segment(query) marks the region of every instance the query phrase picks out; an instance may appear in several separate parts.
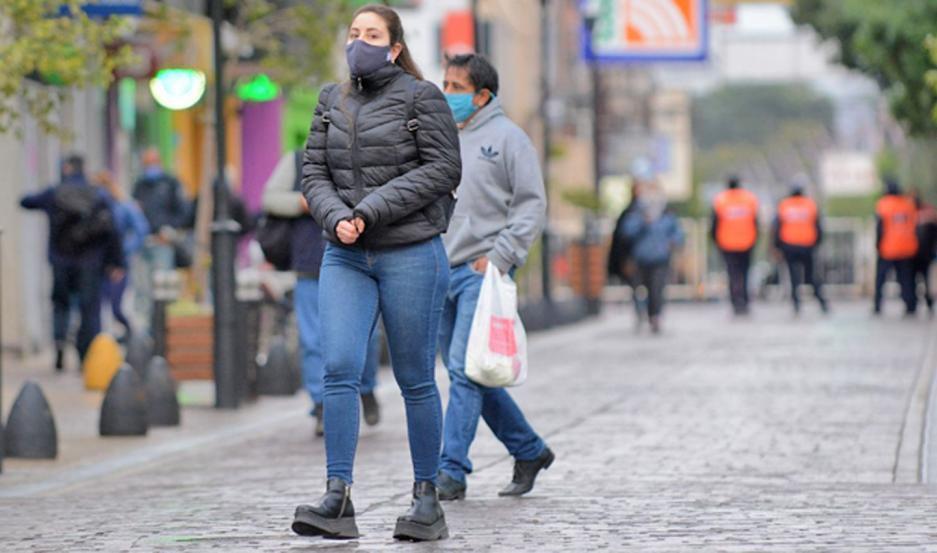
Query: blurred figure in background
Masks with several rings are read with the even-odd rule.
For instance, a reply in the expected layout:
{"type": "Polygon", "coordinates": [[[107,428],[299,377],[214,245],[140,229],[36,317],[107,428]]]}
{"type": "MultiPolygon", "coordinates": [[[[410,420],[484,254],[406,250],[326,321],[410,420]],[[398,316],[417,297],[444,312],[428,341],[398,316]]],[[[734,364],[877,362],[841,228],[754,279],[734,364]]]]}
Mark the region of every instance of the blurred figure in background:
{"type": "Polygon", "coordinates": [[[930,285],[930,268],[937,251],[937,208],[923,200],[920,190],[914,189],[912,194],[917,210],[918,219],[917,224],[918,251],[914,261],[913,271],[915,283],[915,289],[918,278],[923,281],[924,289],[924,296],[930,315],[934,315],[934,302],[933,295],[930,285]]]}
{"type": "Polygon", "coordinates": [[[713,206],[711,234],[712,238],[723,255],[727,269],[731,302],[735,315],[745,315],[749,313],[748,275],[751,263],[752,253],[758,238],[758,200],[754,194],[742,188],[738,177],[732,176],[727,179],[727,188],[715,198],[713,206]]]}
{"type": "Polygon", "coordinates": [[[152,293],[155,271],[173,271],[179,262],[176,258],[176,244],[183,240],[179,232],[187,225],[189,214],[189,205],[183,194],[183,189],[178,179],[164,169],[159,150],[151,146],[141,153],[142,175],[133,185],[132,196],[138,203],[148,222],[150,234],[145,241],[137,274],[135,290],[137,308],[144,320],[149,320],[152,307],[152,293]]]}
{"type": "Polygon", "coordinates": [[[637,283],[645,288],[647,295],[646,307],[648,320],[653,333],[657,334],[661,331],[660,318],[664,301],[664,293],[669,273],[672,253],[684,243],[684,234],[677,218],[673,212],[668,209],[666,196],[659,187],[650,183],[642,184],[642,190],[634,208],[624,217],[616,231],[630,244],[631,255],[637,267],[637,283]]]}
{"type": "Polygon", "coordinates": [[[146,217],[136,203],[127,197],[123,187],[117,184],[110,172],[100,171],[94,175],[94,183],[108,194],[112,202],[116,230],[121,242],[123,253],[128,270],[124,271],[122,278],[116,280],[109,278],[104,279],[103,290],[103,299],[109,303],[114,318],[124,329],[124,334],[119,340],[124,341],[133,333],[133,328],[122,307],[124,294],[130,281],[130,273],[131,261],[137,252],[140,251],[149,232],[149,227],[146,217]]]}
{"type": "Polygon", "coordinates": [[[822,293],[822,284],[815,271],[816,250],[822,241],[823,233],[819,209],[815,201],[804,194],[804,183],[799,179],[791,187],[790,195],[779,203],[773,227],[774,245],[783,256],[790,273],[791,296],[795,314],[800,312],[800,302],[798,290],[802,283],[810,284],[823,312],[828,312],[828,304],[822,293]]]}
{"type": "Polygon", "coordinates": [[[102,277],[107,273],[116,282],[124,277],[125,262],[110,201],[106,193],[89,185],[84,172],[84,158],[73,154],[62,162],[61,182],[38,193],[25,196],[20,201],[21,208],[41,210],[47,214],[50,224],[48,250],[48,257],[53,273],[53,330],[56,352],[55,369],[62,372],[64,366],[64,354],[73,299],[77,298],[81,320],[76,339],[79,356],[83,360],[92,340],[100,331],[102,277]]]}
{"type": "MultiPolygon", "coordinates": [[[[636,316],[636,330],[640,330],[646,310],[643,302],[638,293],[639,284],[636,265],[631,257],[631,249],[633,245],[628,238],[619,232],[613,232],[610,246],[607,271],[610,277],[615,278],[632,289],[632,303],[634,307],[636,316]]],[[[631,170],[632,180],[631,197],[628,204],[619,216],[615,224],[615,229],[621,229],[623,222],[628,215],[637,208],[643,183],[652,181],[654,177],[653,170],[649,161],[644,158],[636,158],[632,164],[631,170]]]]}
{"type": "Polygon", "coordinates": [[[876,231],[878,255],[874,299],[874,314],[880,314],[883,295],[883,288],[890,272],[895,271],[901,290],[901,295],[906,308],[905,315],[910,316],[916,312],[917,299],[914,287],[914,260],[918,253],[917,224],[917,207],[913,199],[903,194],[897,181],[893,179],[886,179],[886,188],[885,193],[876,204],[876,214],[877,226],[876,231]]]}
{"type": "MultiPolygon", "coordinates": [[[[267,215],[289,220],[290,230],[290,240],[289,269],[295,272],[297,278],[293,296],[300,343],[303,381],[313,403],[311,414],[316,419],[315,436],[324,436],[323,402],[325,361],[321,341],[321,324],[318,305],[319,278],[325,246],[322,230],[309,213],[309,209],[301,190],[302,151],[285,153],[265,185],[262,201],[264,211],[267,215]]],[[[360,387],[360,392],[365,422],[372,427],[380,421],[379,405],[374,394],[380,350],[379,334],[376,328],[371,338],[360,387]]]]}

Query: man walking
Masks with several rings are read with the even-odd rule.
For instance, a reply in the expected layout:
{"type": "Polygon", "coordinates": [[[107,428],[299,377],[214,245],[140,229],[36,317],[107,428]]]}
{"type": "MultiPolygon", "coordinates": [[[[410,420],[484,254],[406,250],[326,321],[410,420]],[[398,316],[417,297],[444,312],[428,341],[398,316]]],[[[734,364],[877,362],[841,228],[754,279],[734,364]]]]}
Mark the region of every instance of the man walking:
{"type": "Polygon", "coordinates": [[[822,226],[817,205],[813,199],[805,196],[803,186],[798,183],[792,187],[790,195],[779,203],[774,228],[774,245],[782,254],[788,267],[790,275],[791,294],[795,314],[800,312],[799,286],[804,282],[812,287],[814,294],[824,314],[828,311],[828,304],[822,293],[821,282],[815,272],[815,253],[822,240],[822,226]]]}
{"type": "Polygon", "coordinates": [[[452,271],[440,331],[440,348],[451,382],[444,426],[444,440],[437,486],[441,500],[463,499],[466,492],[466,476],[473,471],[469,451],[481,416],[515,459],[513,481],[498,495],[517,496],[531,491],[539,471],[552,465],[554,454],[530,426],[520,409],[505,389],[480,386],[467,378],[465,372],[466,346],[484,274],[489,263],[493,263],[502,273],[511,274],[526,261],[529,249],[544,225],[546,199],[537,153],[524,132],[507,118],[496,95],[499,88],[498,74],[487,60],[477,54],[466,54],[450,59],[445,75],[444,90],[459,128],[463,168],[458,200],[448,232],[444,238],[452,271]]]}
{"type": "Polygon", "coordinates": [[[23,209],[43,210],[48,216],[50,224],[48,250],[48,257],[53,273],[53,332],[56,350],[55,369],[62,372],[64,366],[64,352],[73,300],[77,298],[81,320],[76,339],[79,356],[83,360],[93,339],[101,330],[101,279],[107,272],[115,282],[123,278],[125,263],[121,242],[115,226],[114,214],[105,192],[89,184],[85,176],[83,158],[73,154],[62,163],[61,182],[38,193],[23,197],[19,203],[23,209]]]}
{"type": "Polygon", "coordinates": [[[874,299],[874,314],[880,314],[883,295],[883,287],[891,270],[896,273],[906,310],[906,317],[916,313],[917,297],[914,287],[914,279],[913,262],[918,252],[917,223],[917,207],[912,199],[902,193],[897,181],[887,179],[885,193],[876,204],[876,216],[877,226],[876,230],[878,255],[874,299]]]}
{"type": "Polygon", "coordinates": [[[923,200],[920,190],[913,190],[912,195],[918,210],[917,232],[918,242],[918,252],[915,257],[913,270],[915,285],[919,279],[923,281],[925,301],[930,315],[934,315],[934,299],[930,284],[930,269],[937,251],[937,208],[923,200]]]}
{"type": "MultiPolygon", "coordinates": [[[[324,359],[321,342],[321,325],[318,306],[319,275],[325,247],[322,230],[309,214],[308,207],[301,192],[301,181],[302,151],[288,152],[282,157],[265,186],[262,201],[265,214],[289,220],[290,229],[289,258],[289,268],[296,273],[296,285],[294,291],[294,309],[298,326],[303,380],[313,404],[312,415],[316,420],[315,436],[324,436],[323,402],[324,384],[324,359]]],[[[380,417],[379,405],[373,392],[376,384],[376,374],[379,362],[379,334],[375,331],[372,336],[360,389],[365,422],[370,426],[378,424],[380,417]]]]}
{"type": "Polygon", "coordinates": [[[727,268],[731,301],[735,315],[747,315],[749,310],[748,273],[750,268],[752,253],[758,238],[758,201],[755,195],[741,187],[739,179],[733,176],[727,180],[727,188],[714,199],[711,232],[712,238],[722,253],[727,268]]]}

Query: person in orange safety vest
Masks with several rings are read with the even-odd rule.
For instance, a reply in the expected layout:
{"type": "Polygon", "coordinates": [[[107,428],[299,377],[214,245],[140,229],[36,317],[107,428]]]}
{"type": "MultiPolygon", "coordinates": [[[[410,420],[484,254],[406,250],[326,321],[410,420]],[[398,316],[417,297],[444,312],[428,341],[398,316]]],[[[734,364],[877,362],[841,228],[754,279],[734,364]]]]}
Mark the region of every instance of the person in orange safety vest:
{"type": "Polygon", "coordinates": [[[917,224],[917,207],[913,199],[903,194],[897,182],[889,178],[886,182],[886,191],[876,204],[877,238],[877,250],[878,254],[874,300],[874,314],[881,313],[882,289],[889,274],[893,269],[897,276],[906,310],[906,315],[913,315],[916,310],[917,299],[914,287],[913,263],[918,251],[917,224]]]}
{"type": "Polygon", "coordinates": [[[716,197],[713,203],[712,226],[711,232],[712,238],[722,253],[727,268],[731,301],[735,315],[746,315],[749,310],[748,275],[753,250],[758,238],[758,201],[756,195],[741,187],[739,177],[732,176],[727,179],[727,188],[716,197]]]}
{"type": "Polygon", "coordinates": [[[788,267],[790,275],[791,295],[795,312],[800,313],[800,303],[798,289],[803,282],[811,286],[823,312],[828,312],[828,304],[822,293],[822,284],[814,269],[815,263],[815,253],[823,238],[823,232],[819,210],[815,201],[811,198],[804,195],[804,185],[798,182],[792,187],[790,195],[779,202],[773,228],[775,247],[783,256],[788,267]]]}

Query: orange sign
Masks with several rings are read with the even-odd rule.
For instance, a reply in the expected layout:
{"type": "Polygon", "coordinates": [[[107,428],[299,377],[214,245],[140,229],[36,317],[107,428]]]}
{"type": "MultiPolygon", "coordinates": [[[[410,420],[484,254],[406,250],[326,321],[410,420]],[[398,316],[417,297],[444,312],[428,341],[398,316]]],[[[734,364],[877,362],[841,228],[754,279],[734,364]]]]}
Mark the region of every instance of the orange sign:
{"type": "Polygon", "coordinates": [[[587,44],[587,55],[593,59],[613,61],[641,61],[700,60],[705,58],[707,42],[707,0],[593,0],[597,9],[597,16],[592,36],[591,44],[587,44]]]}

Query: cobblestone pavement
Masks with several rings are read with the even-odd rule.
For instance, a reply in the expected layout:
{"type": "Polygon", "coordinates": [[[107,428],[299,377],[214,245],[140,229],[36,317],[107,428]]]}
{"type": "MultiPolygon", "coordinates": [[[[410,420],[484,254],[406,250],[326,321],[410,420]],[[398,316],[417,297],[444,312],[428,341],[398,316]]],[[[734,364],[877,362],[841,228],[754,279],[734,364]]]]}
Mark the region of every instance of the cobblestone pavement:
{"type": "Polygon", "coordinates": [[[920,373],[926,373],[929,341],[935,339],[935,326],[923,320],[871,319],[866,305],[838,305],[830,318],[807,314],[795,321],[784,307],[759,306],[751,319],[731,321],[722,305],[670,305],[663,336],[636,335],[627,309],[616,310],[597,321],[535,335],[531,341],[531,378],[515,395],[558,456],[531,495],[518,499],[497,498],[496,491],[510,478],[511,462],[485,427],[472,450],[477,470],[470,478],[467,500],[445,505],[452,539],[432,544],[396,544],[391,537],[395,517],[406,509],[411,480],[401,400],[387,373],[380,393],[386,418],[378,428],[363,428],[356,468],[355,500],[363,537],[349,543],[297,537],[288,530],[294,505],[317,498],[323,486],[324,448],[313,436],[301,396],[274,404],[253,420],[239,419],[235,428],[218,419],[218,432],[182,444],[104,461],[115,470],[88,471],[70,479],[48,475],[6,484],[0,475],[0,551],[164,550],[169,551],[385,551],[587,551],[656,550],[782,551],[809,550],[937,551],[937,488],[895,481],[906,415],[920,373]]]}

